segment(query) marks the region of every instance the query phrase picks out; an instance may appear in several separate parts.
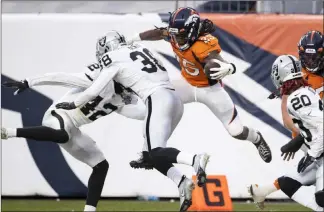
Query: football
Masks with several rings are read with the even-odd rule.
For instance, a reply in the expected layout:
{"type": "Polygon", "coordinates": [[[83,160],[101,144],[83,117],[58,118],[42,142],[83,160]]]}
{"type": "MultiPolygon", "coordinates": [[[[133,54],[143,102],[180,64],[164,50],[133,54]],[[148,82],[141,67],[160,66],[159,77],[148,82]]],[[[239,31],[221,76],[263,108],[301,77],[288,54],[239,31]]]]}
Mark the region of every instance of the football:
{"type": "MultiPolygon", "coordinates": [[[[209,62],[205,65],[204,70],[205,73],[208,78],[210,78],[210,72],[211,74],[210,69],[213,68],[218,68],[221,66],[214,60],[213,60],[209,62]]],[[[214,71],[213,73],[215,73],[214,71]]]]}

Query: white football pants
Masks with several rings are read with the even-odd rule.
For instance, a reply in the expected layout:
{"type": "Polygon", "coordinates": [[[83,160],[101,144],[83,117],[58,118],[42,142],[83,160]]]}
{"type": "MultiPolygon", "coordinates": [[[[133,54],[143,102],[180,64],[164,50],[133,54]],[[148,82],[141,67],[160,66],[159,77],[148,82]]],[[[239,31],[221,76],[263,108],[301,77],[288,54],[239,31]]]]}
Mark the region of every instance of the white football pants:
{"type": "Polygon", "coordinates": [[[145,102],[147,107],[145,120],[143,127],[143,134],[146,141],[142,149],[145,151],[151,150],[158,147],[166,147],[168,140],[172,134],[174,130],[180,121],[184,110],[182,101],[174,90],[167,89],[161,88],[156,91],[151,95],[147,99],[145,102]]]}
{"type": "Polygon", "coordinates": [[[236,111],[235,106],[232,100],[220,83],[218,83],[212,86],[206,87],[195,87],[188,83],[185,79],[181,77],[180,79],[174,80],[172,82],[173,86],[174,86],[177,93],[180,97],[183,103],[186,104],[186,103],[199,102],[207,106],[213,113],[223,124],[225,128],[231,136],[236,136],[243,132],[243,126],[236,111]]]}

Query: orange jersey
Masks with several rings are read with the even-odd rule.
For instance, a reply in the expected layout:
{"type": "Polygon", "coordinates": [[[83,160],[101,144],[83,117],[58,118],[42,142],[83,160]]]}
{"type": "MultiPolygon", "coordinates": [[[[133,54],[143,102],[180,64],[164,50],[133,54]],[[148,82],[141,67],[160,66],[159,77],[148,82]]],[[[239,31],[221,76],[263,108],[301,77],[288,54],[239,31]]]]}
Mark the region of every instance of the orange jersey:
{"type": "Polygon", "coordinates": [[[310,85],[320,96],[323,100],[323,89],[324,83],[323,85],[324,80],[323,76],[321,76],[311,73],[308,71],[304,69],[302,70],[303,74],[303,77],[310,85]]]}
{"type": "Polygon", "coordinates": [[[197,41],[189,48],[187,50],[181,51],[171,42],[172,47],[180,64],[181,68],[181,75],[185,78],[187,82],[194,86],[201,87],[205,87],[210,85],[209,80],[204,72],[204,59],[208,56],[210,52],[215,51],[220,54],[221,48],[218,43],[218,39],[209,34],[199,37],[197,41]]]}

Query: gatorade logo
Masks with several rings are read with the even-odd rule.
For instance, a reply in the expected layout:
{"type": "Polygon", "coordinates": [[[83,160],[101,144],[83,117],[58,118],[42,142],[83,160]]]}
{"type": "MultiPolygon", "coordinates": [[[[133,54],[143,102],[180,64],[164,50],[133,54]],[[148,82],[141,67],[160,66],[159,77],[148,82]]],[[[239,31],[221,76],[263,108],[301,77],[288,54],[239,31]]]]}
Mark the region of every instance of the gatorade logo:
{"type": "MultiPolygon", "coordinates": [[[[208,176],[206,183],[203,187],[197,187],[193,190],[192,197],[192,202],[193,200],[192,206],[187,211],[233,211],[232,202],[229,193],[226,177],[222,176],[212,175],[214,176],[208,176]]],[[[196,181],[196,176],[193,176],[193,180],[196,181]]]]}

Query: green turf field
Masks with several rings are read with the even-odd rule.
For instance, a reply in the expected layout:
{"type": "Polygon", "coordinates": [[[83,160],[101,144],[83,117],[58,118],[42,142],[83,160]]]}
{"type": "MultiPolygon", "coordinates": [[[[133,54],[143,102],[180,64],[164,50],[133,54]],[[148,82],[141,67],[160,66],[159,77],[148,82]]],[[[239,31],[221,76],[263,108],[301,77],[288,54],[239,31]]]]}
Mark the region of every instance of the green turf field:
{"type": "MultiPolygon", "coordinates": [[[[84,206],[84,200],[62,200],[58,201],[54,199],[55,200],[11,200],[7,199],[2,201],[2,211],[82,211],[84,206]]],[[[98,211],[178,211],[179,205],[177,201],[172,203],[168,201],[161,201],[153,202],[149,201],[145,202],[141,201],[113,200],[101,200],[98,207],[98,211]]],[[[297,204],[293,203],[266,203],[266,209],[263,211],[312,211],[297,204]]],[[[240,203],[234,202],[234,211],[258,211],[253,203],[240,203]]]]}

